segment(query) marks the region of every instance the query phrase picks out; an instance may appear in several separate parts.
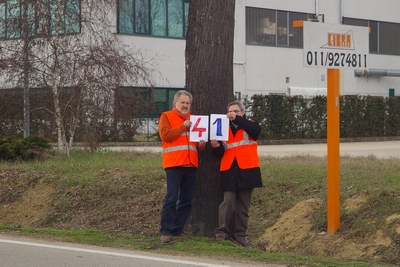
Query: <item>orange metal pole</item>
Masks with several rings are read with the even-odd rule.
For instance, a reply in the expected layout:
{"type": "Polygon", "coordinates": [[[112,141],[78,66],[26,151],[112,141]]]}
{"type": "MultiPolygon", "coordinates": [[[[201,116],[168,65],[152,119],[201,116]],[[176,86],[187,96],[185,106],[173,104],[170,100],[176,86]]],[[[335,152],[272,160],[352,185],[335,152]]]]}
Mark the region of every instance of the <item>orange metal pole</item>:
{"type": "Polygon", "coordinates": [[[327,91],[327,192],[327,230],[328,234],[333,234],[338,230],[340,223],[340,126],[339,113],[340,109],[339,88],[339,69],[327,69],[327,84],[328,82],[327,91]]]}

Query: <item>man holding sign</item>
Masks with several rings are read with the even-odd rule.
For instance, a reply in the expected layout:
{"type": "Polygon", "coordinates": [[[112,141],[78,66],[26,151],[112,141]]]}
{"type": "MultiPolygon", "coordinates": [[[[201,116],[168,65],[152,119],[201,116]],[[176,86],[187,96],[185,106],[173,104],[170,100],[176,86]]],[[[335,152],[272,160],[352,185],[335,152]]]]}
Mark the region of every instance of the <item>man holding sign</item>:
{"type": "Polygon", "coordinates": [[[188,92],[184,90],[180,90],[175,94],[173,102],[173,109],[162,113],[159,120],[159,132],[162,142],[162,148],[163,166],[166,172],[167,191],[162,210],[161,218],[160,239],[162,243],[167,243],[172,241],[171,236],[179,236],[183,235],[183,229],[190,212],[193,197],[195,192],[198,163],[198,150],[204,150],[206,143],[203,139],[198,142],[192,142],[189,140],[190,136],[189,130],[191,125],[190,116],[190,109],[192,101],[192,95],[188,92]]]}
{"type": "Polygon", "coordinates": [[[261,129],[258,123],[246,119],[244,105],[239,101],[234,101],[228,104],[228,112],[226,115],[230,120],[228,137],[228,141],[219,141],[212,139],[210,143],[213,148],[214,155],[221,157],[220,170],[220,183],[223,194],[223,201],[219,207],[219,225],[215,232],[215,236],[216,240],[223,240],[227,239],[231,236],[241,245],[245,247],[249,247],[248,238],[248,223],[250,206],[253,189],[257,187],[262,187],[262,182],[257,147],[257,140],[261,129]],[[235,220],[235,227],[232,234],[229,228],[233,215],[235,220]]]}

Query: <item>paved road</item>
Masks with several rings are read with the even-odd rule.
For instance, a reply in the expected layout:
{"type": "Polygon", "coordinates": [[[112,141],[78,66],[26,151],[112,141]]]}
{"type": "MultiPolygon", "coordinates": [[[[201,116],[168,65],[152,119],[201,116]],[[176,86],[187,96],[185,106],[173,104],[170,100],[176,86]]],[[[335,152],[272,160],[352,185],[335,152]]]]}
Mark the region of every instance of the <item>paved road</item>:
{"type": "MultiPolygon", "coordinates": [[[[377,142],[345,142],[340,144],[340,152],[341,156],[359,157],[374,156],[378,158],[400,158],[400,141],[381,141],[377,142]]],[[[262,145],[258,146],[258,151],[261,156],[266,156],[281,157],[297,155],[302,155],[319,156],[323,157],[327,155],[327,143],[321,143],[319,144],[305,144],[283,145],[262,145]]],[[[132,147],[112,147],[106,148],[112,150],[129,150],[161,152],[161,147],[153,146],[155,147],[145,147],[147,146],[139,147],[136,146],[132,147]]]]}
{"type": "MultiPolygon", "coordinates": [[[[400,141],[382,141],[378,142],[345,142],[340,144],[340,156],[361,157],[374,156],[378,158],[400,158],[400,141]]],[[[323,156],[327,156],[327,144],[299,144],[295,145],[275,145],[259,146],[259,151],[260,155],[269,156],[281,157],[285,156],[300,155],[323,156]]]]}
{"type": "Polygon", "coordinates": [[[255,267],[259,266],[268,267],[286,267],[282,265],[268,264],[258,264],[242,262],[231,262],[228,260],[215,260],[203,258],[181,256],[179,257],[126,250],[65,243],[30,239],[26,238],[6,235],[0,233],[0,266],[3,267],[189,267],[193,266],[200,267],[255,267]]]}

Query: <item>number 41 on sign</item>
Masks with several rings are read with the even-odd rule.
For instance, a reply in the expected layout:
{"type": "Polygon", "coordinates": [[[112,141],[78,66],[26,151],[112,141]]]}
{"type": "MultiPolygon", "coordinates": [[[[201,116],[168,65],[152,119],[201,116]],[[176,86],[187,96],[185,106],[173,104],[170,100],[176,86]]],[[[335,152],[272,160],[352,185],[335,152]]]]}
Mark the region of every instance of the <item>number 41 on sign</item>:
{"type": "Polygon", "coordinates": [[[224,141],[228,140],[229,120],[225,114],[212,114],[209,116],[205,116],[191,115],[190,120],[192,123],[190,130],[190,142],[198,142],[201,140],[208,142],[210,136],[211,140],[215,139],[220,141],[224,141]]]}

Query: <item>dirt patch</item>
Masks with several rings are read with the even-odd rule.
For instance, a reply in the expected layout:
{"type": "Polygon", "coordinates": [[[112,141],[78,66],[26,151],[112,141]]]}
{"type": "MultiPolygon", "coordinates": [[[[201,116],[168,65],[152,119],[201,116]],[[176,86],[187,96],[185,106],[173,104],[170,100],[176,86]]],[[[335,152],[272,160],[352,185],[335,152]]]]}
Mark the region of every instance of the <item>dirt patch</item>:
{"type": "Polygon", "coordinates": [[[267,229],[265,233],[259,240],[266,243],[265,249],[269,251],[291,251],[295,248],[302,245],[306,241],[316,235],[312,231],[312,225],[310,217],[313,212],[321,203],[321,201],[317,199],[309,199],[309,200],[299,203],[287,212],[283,213],[280,219],[275,224],[275,225],[267,229]]]}
{"type": "Polygon", "coordinates": [[[49,184],[44,182],[47,178],[51,178],[53,174],[46,172],[37,172],[30,169],[8,169],[0,171],[0,217],[2,222],[10,224],[15,223],[30,226],[37,226],[41,225],[48,215],[50,204],[53,201],[55,189],[49,184]]]}
{"type": "Polygon", "coordinates": [[[356,195],[350,198],[345,200],[343,206],[344,204],[344,208],[349,211],[357,211],[366,201],[367,200],[365,196],[361,195],[356,195]]]}
{"type": "Polygon", "coordinates": [[[386,222],[388,225],[393,224],[393,228],[395,229],[396,233],[400,235],[400,212],[399,214],[395,214],[390,216],[386,218],[386,222]]]}
{"type": "Polygon", "coordinates": [[[49,209],[51,201],[52,203],[53,196],[52,196],[55,191],[51,186],[43,184],[39,184],[29,188],[21,195],[21,199],[17,201],[10,204],[3,205],[0,211],[0,217],[4,223],[15,223],[32,226],[39,225],[47,216],[49,209]]]}
{"type": "MultiPolygon", "coordinates": [[[[313,214],[318,207],[322,204],[322,200],[318,199],[310,199],[299,203],[283,214],[279,220],[272,227],[268,228],[258,242],[264,246],[264,250],[285,253],[294,253],[303,255],[332,257],[352,259],[381,260],[381,252],[389,249],[395,241],[391,239],[387,233],[391,231],[397,231],[399,234],[400,220],[400,214],[395,214],[388,217],[384,229],[380,229],[364,238],[353,238],[345,233],[338,232],[334,234],[327,234],[313,230],[313,214]]],[[[356,211],[360,204],[366,201],[365,197],[361,196],[346,200],[344,208],[356,211]]]]}

